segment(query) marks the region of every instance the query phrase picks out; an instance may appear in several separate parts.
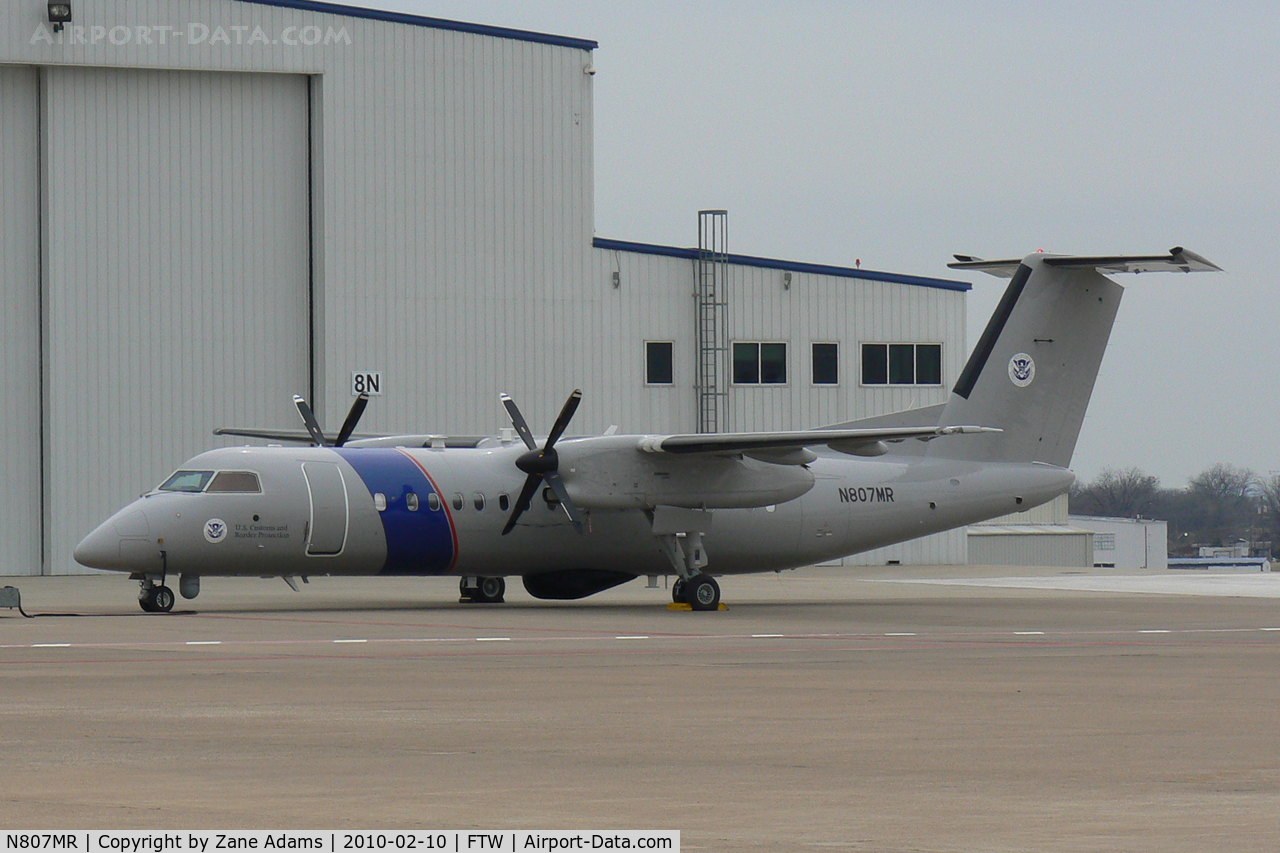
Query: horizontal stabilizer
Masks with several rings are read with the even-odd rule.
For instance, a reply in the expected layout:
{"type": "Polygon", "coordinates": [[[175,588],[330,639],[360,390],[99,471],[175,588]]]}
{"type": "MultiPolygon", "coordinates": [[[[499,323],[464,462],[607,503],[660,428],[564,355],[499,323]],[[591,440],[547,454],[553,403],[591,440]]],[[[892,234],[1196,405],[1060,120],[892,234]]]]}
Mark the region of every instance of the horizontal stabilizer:
{"type": "MultiPolygon", "coordinates": [[[[1064,269],[1093,269],[1102,274],[1120,273],[1221,271],[1221,268],[1197,254],[1175,246],[1165,255],[1078,256],[1039,254],[1046,266],[1064,269]]],[[[948,268],[979,271],[1003,278],[1011,278],[1022,263],[1022,259],[989,260],[956,254],[956,262],[948,264],[948,268]]]]}

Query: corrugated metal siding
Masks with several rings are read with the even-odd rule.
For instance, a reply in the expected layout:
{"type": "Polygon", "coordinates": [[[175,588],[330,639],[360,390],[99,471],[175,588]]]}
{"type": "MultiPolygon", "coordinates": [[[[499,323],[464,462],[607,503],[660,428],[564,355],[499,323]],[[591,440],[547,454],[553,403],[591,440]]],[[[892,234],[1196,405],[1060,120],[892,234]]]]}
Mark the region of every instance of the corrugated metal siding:
{"type": "MultiPolygon", "coordinates": [[[[591,400],[603,374],[597,358],[599,295],[583,291],[592,227],[591,78],[583,73],[586,53],[551,46],[402,26],[382,51],[362,51],[325,73],[322,137],[327,159],[324,185],[325,411],[335,424],[350,404],[350,371],[382,370],[387,392],[369,411],[366,427],[371,430],[492,431],[505,424],[498,393],[512,392],[534,428],[546,430],[574,385],[582,386],[591,400]]],[[[575,428],[593,408],[587,405],[575,428]]]]}
{"type": "MultiPolygon", "coordinates": [[[[788,383],[780,386],[730,386],[730,430],[802,429],[904,409],[943,403],[963,364],[965,301],[963,292],[795,272],[789,289],[783,289],[783,271],[730,264],[730,341],[785,341],[788,345],[788,383]],[[860,384],[860,344],[865,341],[943,342],[943,385],[908,388],[865,387],[860,384]],[[839,385],[812,385],[811,344],[815,342],[839,343],[839,385]]],[[[692,431],[696,427],[694,379],[695,343],[694,262],[683,258],[596,248],[590,290],[605,296],[600,300],[601,320],[613,343],[604,356],[613,370],[608,386],[625,428],[653,432],[692,431]],[[644,340],[672,340],[676,383],[670,387],[644,386],[644,340]],[[620,288],[612,289],[612,273],[620,270],[620,288]]]]}
{"type": "Polygon", "coordinates": [[[41,458],[39,214],[39,86],[36,68],[0,66],[0,253],[0,434],[3,438],[3,474],[0,489],[0,575],[39,575],[41,567],[41,458]]]}
{"type": "Polygon", "coordinates": [[[307,381],[307,81],[301,76],[53,68],[45,71],[46,257],[49,563],[53,572],[72,570],[71,549],[93,526],[190,456],[216,443],[209,430],[228,423],[268,422],[307,381]]]}
{"type": "Polygon", "coordinates": [[[984,533],[979,525],[969,530],[968,543],[969,564],[975,565],[1092,567],[1093,562],[1093,533],[1084,531],[1051,534],[984,533]]]}

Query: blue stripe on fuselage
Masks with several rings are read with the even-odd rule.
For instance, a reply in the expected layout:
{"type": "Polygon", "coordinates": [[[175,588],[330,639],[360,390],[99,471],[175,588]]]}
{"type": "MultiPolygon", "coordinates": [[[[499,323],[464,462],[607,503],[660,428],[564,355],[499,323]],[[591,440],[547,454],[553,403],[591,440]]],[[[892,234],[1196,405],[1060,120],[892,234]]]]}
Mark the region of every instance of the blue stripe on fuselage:
{"type": "Polygon", "coordinates": [[[334,448],[358,473],[371,494],[382,493],[387,497],[387,508],[379,513],[383,525],[387,548],[387,559],[380,573],[409,575],[442,574],[449,570],[455,558],[455,539],[446,505],[423,469],[403,451],[389,448],[334,448]],[[410,493],[418,495],[419,506],[416,511],[409,510],[407,498],[410,493]],[[429,499],[430,494],[437,494],[439,510],[431,510],[429,499]]]}

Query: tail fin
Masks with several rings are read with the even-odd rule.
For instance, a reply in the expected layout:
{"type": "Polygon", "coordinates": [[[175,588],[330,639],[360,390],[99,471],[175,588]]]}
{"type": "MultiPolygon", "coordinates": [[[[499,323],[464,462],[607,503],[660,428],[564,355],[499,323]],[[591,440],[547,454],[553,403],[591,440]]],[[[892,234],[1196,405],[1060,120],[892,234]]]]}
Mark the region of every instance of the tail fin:
{"type": "Polygon", "coordinates": [[[1166,256],[1121,256],[1087,257],[1033,254],[1019,261],[988,261],[960,256],[952,268],[980,270],[1012,279],[954,388],[940,419],[940,426],[975,424],[1002,428],[1003,433],[939,438],[929,443],[928,456],[979,461],[1041,462],[1062,467],[1069,465],[1124,289],[1100,272],[1204,271],[1221,269],[1195,254],[1176,247],[1166,256]]]}

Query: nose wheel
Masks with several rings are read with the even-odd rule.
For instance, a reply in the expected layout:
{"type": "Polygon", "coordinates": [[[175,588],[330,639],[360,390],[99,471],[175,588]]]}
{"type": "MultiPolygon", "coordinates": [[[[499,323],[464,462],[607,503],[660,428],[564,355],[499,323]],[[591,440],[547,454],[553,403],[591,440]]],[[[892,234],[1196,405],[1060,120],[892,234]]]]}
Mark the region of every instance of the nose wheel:
{"type": "Polygon", "coordinates": [[[143,585],[139,592],[139,603],[142,610],[149,613],[167,613],[171,611],[175,602],[174,592],[164,584],[156,585],[148,581],[143,583],[143,585]]]}

